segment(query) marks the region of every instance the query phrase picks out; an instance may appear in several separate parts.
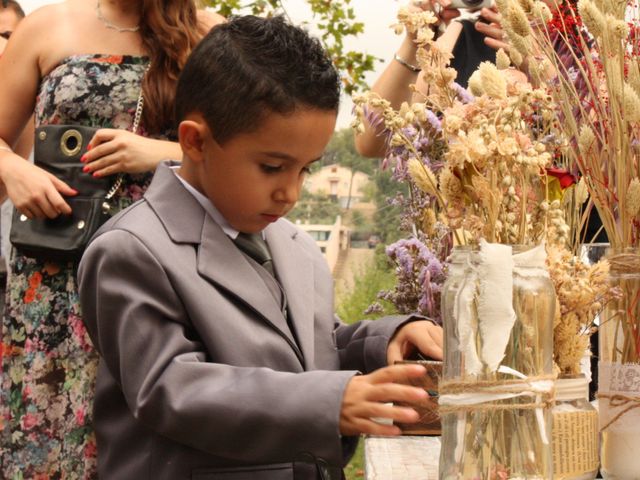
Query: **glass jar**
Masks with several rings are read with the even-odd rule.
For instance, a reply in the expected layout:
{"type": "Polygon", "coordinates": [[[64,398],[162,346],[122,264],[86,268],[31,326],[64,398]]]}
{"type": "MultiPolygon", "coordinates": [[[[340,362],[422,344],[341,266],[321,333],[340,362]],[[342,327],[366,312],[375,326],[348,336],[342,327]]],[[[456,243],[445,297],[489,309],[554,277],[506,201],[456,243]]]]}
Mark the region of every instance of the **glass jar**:
{"type": "Polygon", "coordinates": [[[598,443],[599,439],[597,410],[588,402],[589,390],[589,381],[585,375],[567,376],[557,378],[555,385],[555,393],[556,403],[552,410],[552,437],[554,472],[553,478],[557,480],[591,480],[596,478],[598,472],[599,458],[598,443]]]}
{"type": "Polygon", "coordinates": [[[610,264],[610,276],[612,284],[620,290],[621,296],[606,305],[601,317],[599,332],[599,367],[598,400],[601,435],[601,472],[604,479],[625,480],[640,480],[640,249],[610,249],[607,253],[607,259],[610,264]]]}
{"type": "Polygon", "coordinates": [[[439,401],[443,432],[439,480],[466,479],[540,479],[552,477],[551,431],[552,357],[552,332],[555,307],[555,292],[546,270],[544,247],[527,248],[481,243],[480,248],[456,247],[452,253],[449,274],[442,293],[442,308],[444,335],[444,367],[439,401]]]}

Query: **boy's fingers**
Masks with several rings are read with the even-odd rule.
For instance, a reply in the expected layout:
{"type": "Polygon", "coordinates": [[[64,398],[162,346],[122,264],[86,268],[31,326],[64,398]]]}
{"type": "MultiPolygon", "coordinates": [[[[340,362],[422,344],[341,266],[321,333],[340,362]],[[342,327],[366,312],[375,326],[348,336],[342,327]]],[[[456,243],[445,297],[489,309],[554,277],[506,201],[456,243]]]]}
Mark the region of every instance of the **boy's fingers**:
{"type": "Polygon", "coordinates": [[[388,404],[378,403],[373,403],[370,408],[367,417],[375,419],[386,419],[402,423],[413,423],[419,420],[420,416],[417,411],[412,408],[388,404]]]}
{"type": "Polygon", "coordinates": [[[370,377],[373,384],[387,383],[400,382],[404,381],[408,378],[415,378],[426,375],[426,368],[420,365],[408,364],[400,364],[398,365],[393,365],[382,368],[371,373],[370,377]]]}
{"type": "Polygon", "coordinates": [[[404,360],[402,353],[401,345],[397,342],[393,342],[389,344],[387,352],[387,359],[389,366],[394,364],[392,363],[404,360]]]}
{"type": "Polygon", "coordinates": [[[443,356],[442,343],[443,345],[443,329],[439,326],[428,322],[425,327],[421,332],[420,335],[413,335],[411,340],[415,348],[419,350],[421,354],[430,358],[440,360],[443,356]]]}
{"type": "Polygon", "coordinates": [[[418,387],[396,383],[383,383],[385,384],[376,385],[372,387],[367,396],[367,400],[375,402],[396,402],[400,401],[405,402],[416,402],[426,399],[428,396],[427,392],[423,389],[418,387]]]}
{"type": "Polygon", "coordinates": [[[430,336],[426,334],[424,338],[420,338],[416,343],[416,347],[423,355],[433,359],[440,360],[443,358],[442,342],[442,338],[438,339],[436,332],[430,332],[430,336]]]}

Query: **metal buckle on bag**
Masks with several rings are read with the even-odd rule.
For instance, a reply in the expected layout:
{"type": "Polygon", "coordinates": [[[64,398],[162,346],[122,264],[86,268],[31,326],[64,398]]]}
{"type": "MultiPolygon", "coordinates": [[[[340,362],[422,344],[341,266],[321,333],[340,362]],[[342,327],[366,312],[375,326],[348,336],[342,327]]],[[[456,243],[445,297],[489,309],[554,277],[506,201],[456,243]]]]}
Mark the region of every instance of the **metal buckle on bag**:
{"type": "Polygon", "coordinates": [[[61,138],[60,143],[60,148],[63,154],[70,157],[76,156],[81,150],[83,143],[83,139],[82,135],[79,130],[73,129],[69,129],[64,132],[61,138]]]}

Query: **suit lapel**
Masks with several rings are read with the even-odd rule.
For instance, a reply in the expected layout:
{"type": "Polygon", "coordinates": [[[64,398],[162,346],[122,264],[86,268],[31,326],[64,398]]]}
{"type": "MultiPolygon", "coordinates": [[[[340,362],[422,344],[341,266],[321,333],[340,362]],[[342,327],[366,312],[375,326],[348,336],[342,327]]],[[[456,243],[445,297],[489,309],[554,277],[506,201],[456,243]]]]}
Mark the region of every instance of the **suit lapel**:
{"type": "Polygon", "coordinates": [[[306,369],[312,368],[314,353],[314,276],[312,260],[295,238],[298,233],[296,229],[280,227],[276,225],[270,225],[265,231],[267,242],[271,251],[277,275],[286,294],[291,319],[296,331],[298,343],[306,360],[306,369]]]}
{"type": "Polygon", "coordinates": [[[198,244],[197,267],[199,274],[251,307],[258,317],[272,326],[289,344],[303,365],[302,354],[293,339],[285,318],[276,300],[258,273],[222,229],[204,210],[194,197],[184,187],[165,163],[158,168],[151,185],[144,196],[161,221],[174,242],[198,244]]]}
{"type": "Polygon", "coordinates": [[[300,358],[301,355],[290,332],[285,318],[273,295],[263,280],[246,258],[217,224],[207,214],[204,220],[201,243],[198,252],[198,270],[201,275],[220,286],[247,304],[270,324],[285,338],[300,358]]]}

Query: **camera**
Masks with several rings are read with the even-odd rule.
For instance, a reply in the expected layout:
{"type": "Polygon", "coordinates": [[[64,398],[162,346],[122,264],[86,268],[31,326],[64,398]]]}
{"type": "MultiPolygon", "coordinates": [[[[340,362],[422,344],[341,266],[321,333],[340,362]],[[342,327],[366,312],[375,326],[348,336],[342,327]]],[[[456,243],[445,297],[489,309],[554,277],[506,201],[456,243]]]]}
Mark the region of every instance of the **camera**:
{"type": "Polygon", "coordinates": [[[446,8],[452,9],[478,10],[484,8],[490,8],[493,4],[493,0],[452,0],[450,5],[446,8]]]}

